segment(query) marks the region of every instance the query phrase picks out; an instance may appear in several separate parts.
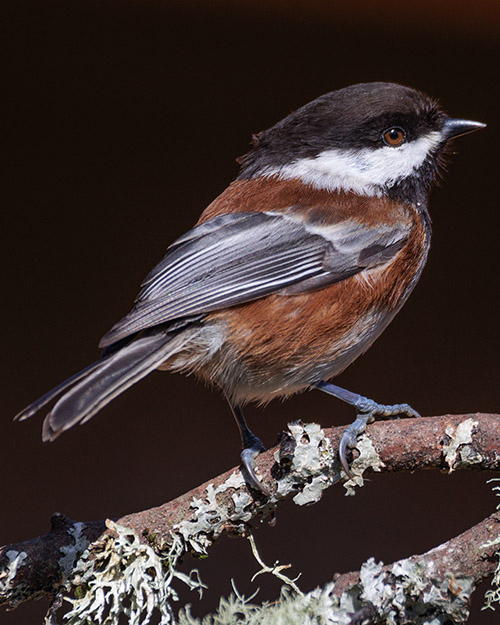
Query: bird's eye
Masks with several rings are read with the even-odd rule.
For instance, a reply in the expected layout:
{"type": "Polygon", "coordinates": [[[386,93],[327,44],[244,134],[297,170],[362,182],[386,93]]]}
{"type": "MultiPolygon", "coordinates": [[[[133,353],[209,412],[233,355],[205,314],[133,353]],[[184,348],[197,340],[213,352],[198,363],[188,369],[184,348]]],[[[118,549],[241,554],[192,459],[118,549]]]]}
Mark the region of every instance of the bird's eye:
{"type": "Polygon", "coordinates": [[[387,146],[393,147],[397,147],[404,143],[406,138],[406,133],[402,128],[398,127],[391,127],[383,132],[382,139],[387,146]]]}

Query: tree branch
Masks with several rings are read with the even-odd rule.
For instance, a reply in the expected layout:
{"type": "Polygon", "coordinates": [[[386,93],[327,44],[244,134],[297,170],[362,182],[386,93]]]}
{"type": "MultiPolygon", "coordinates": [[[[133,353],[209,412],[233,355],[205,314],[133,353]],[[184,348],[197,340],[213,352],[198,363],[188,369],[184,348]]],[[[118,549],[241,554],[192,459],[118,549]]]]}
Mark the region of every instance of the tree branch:
{"type": "MultiPolygon", "coordinates": [[[[500,548],[500,512],[497,511],[484,520],[458,536],[453,538],[421,555],[415,555],[392,564],[381,567],[375,570],[378,586],[385,585],[386,602],[390,603],[400,586],[399,576],[407,576],[406,587],[413,585],[414,589],[411,601],[413,605],[433,605],[428,598],[439,593],[441,601],[448,603],[447,610],[454,601],[460,604],[456,606],[458,613],[454,615],[458,622],[466,622],[471,594],[482,581],[492,575],[498,565],[497,553],[500,548]],[[464,619],[458,620],[458,615],[464,619]]],[[[335,576],[332,593],[339,597],[361,583],[366,584],[366,580],[361,580],[363,574],[358,571],[335,576]]],[[[431,621],[428,611],[426,617],[431,621]]]]}
{"type": "MultiPolygon", "coordinates": [[[[202,554],[221,533],[245,534],[251,521],[272,514],[278,502],[291,497],[300,505],[318,501],[324,489],[341,480],[351,494],[355,485],[363,485],[363,474],[375,471],[413,471],[417,469],[432,468],[450,471],[460,468],[495,470],[500,467],[500,415],[470,414],[377,422],[367,427],[367,434],[360,437],[351,466],[355,481],[347,480],[337,461],[337,450],[344,427],[322,429],[314,424],[290,424],[288,433],[282,435],[280,445],[260,455],[256,463],[263,482],[272,494],[269,499],[247,489],[237,467],[171,501],[153,509],[127,515],[116,520],[117,524],[131,529],[159,554],[167,553],[175,535],[185,550],[202,554]]],[[[77,523],[55,513],[51,520],[51,530],[47,535],[0,548],[0,605],[13,607],[23,601],[46,595],[55,596],[63,585],[71,589],[74,569],[82,554],[91,559],[100,551],[114,529],[104,521],[77,523]]],[[[462,535],[423,555],[408,560],[421,562],[434,577],[452,573],[471,577],[474,586],[493,572],[500,516],[496,513],[462,535]]],[[[358,583],[360,573],[350,573],[336,578],[335,593],[342,593],[348,586],[358,583]]]]}

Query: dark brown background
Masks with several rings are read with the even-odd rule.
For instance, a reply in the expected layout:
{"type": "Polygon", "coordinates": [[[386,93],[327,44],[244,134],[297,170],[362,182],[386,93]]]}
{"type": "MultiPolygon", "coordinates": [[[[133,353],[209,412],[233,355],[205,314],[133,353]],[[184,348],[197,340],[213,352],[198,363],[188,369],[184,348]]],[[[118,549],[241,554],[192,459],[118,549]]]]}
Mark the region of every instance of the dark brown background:
{"type": "MultiPolygon", "coordinates": [[[[499,8],[492,2],[395,3],[263,2],[164,3],[160,2],[27,2],[12,0],[3,3],[2,59],[8,63],[1,101],[8,106],[2,117],[2,287],[2,358],[1,443],[2,507],[0,542],[9,543],[44,533],[54,510],[78,520],[113,517],[163,503],[238,463],[238,435],[222,397],[181,376],[156,373],[108,406],[91,424],[76,428],[51,445],[40,443],[40,419],[13,425],[12,416],[27,403],[97,357],[97,340],[129,308],[142,278],[162,256],[168,244],[192,225],[200,211],[237,175],[236,156],[246,151],[251,133],[266,128],[295,108],[323,93],[359,81],[391,80],[419,88],[440,99],[451,114],[489,122],[488,130],[460,140],[444,185],[434,192],[431,204],[435,235],[428,266],[409,303],[372,350],[338,379],[340,384],[384,402],[407,401],[426,415],[475,411],[500,411],[498,231],[498,114],[499,8]]],[[[431,548],[486,516],[497,505],[483,474],[427,474],[376,477],[353,498],[345,498],[341,487],[330,490],[316,507],[280,506],[276,528],[263,526],[256,536],[264,559],[293,563],[304,591],[326,581],[333,572],[356,569],[370,555],[387,562],[431,548]]],[[[279,582],[261,577],[254,585],[248,579],[258,568],[245,541],[222,539],[203,563],[186,562],[186,568],[198,565],[211,588],[202,602],[190,595],[195,615],[214,609],[218,595],[231,593],[230,578],[247,594],[261,586],[260,600],[277,596],[279,582]]],[[[317,420],[324,425],[348,423],[353,413],[333,399],[313,391],[288,401],[246,411],[252,426],[268,446],[275,442],[277,433],[291,419],[317,420]]],[[[40,602],[0,616],[2,625],[39,623],[47,604],[40,602]]],[[[473,623],[497,623],[497,616],[479,612],[481,596],[477,596],[473,623]]]]}

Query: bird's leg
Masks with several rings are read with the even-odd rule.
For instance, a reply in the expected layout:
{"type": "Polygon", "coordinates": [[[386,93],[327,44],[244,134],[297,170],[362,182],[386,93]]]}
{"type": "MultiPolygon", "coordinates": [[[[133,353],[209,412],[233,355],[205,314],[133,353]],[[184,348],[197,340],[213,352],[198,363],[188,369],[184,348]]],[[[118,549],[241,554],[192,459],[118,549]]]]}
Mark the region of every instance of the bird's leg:
{"type": "Polygon", "coordinates": [[[267,490],[260,481],[255,472],[255,459],[258,454],[266,450],[263,444],[258,437],[253,434],[246,422],[240,407],[229,402],[230,407],[239,429],[242,443],[242,450],[240,455],[242,463],[242,472],[246,482],[253,488],[262,492],[267,495],[269,495],[267,490]]]}
{"type": "Polygon", "coordinates": [[[420,417],[419,413],[412,408],[407,404],[384,405],[325,381],[321,381],[314,386],[319,389],[341,400],[354,407],[357,414],[356,418],[343,432],[339,447],[339,457],[345,472],[351,479],[352,477],[346,457],[347,450],[355,447],[357,436],[365,430],[367,424],[373,421],[377,418],[390,418],[402,415],[410,417],[420,417]]]}

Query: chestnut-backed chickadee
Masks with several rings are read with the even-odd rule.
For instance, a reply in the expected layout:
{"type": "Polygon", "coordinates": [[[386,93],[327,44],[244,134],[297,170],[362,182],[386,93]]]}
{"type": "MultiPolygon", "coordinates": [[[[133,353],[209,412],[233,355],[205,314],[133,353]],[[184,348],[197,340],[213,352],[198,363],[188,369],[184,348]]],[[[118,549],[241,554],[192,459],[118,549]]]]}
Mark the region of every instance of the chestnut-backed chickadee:
{"type": "Polygon", "coordinates": [[[431,230],[426,202],[449,140],[484,127],[482,123],[448,117],[436,102],[420,92],[400,85],[380,82],[354,85],[319,97],[253,138],[253,148],[240,159],[241,174],[202,214],[196,226],[170,246],[164,259],[147,275],[133,309],[105,335],[100,344],[104,349],[100,359],[53,389],[18,415],[19,420],[29,418],[54,398],[61,395],[44,420],[43,441],[52,440],[73,425],[86,422],[115,397],[155,369],[191,372],[224,391],[240,429],[243,444],[242,463],[249,485],[264,490],[254,471],[254,457],[265,448],[245,423],[240,407],[248,401],[264,402],[315,387],[354,406],[358,418],[345,430],[339,452],[344,469],[349,473],[346,454],[368,422],[379,416],[418,415],[408,404],[385,406],[328,382],[368,349],[401,308],[418,280],[428,255],[431,230]]]}

